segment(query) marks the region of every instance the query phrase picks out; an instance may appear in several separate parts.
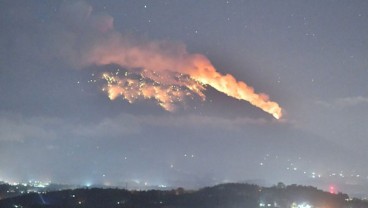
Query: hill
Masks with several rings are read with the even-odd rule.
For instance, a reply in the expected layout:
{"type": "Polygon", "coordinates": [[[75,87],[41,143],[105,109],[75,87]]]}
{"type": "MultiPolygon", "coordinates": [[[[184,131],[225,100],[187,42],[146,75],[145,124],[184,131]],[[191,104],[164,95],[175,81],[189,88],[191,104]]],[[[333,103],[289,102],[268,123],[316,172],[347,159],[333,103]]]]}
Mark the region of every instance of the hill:
{"type": "Polygon", "coordinates": [[[276,186],[270,187],[261,187],[256,185],[246,184],[233,183],[229,184],[222,184],[194,191],[190,191],[179,188],[175,190],[165,191],[154,190],[142,191],[130,191],[122,189],[103,188],[82,189],[66,190],[43,193],[32,193],[6,199],[0,200],[0,208],[67,208],[71,207],[92,208],[132,208],[183,208],[187,207],[194,208],[236,208],[245,207],[250,208],[267,207],[318,208],[368,208],[368,202],[358,199],[352,199],[346,194],[333,194],[319,190],[313,187],[293,185],[285,186],[281,183],[276,186]]]}

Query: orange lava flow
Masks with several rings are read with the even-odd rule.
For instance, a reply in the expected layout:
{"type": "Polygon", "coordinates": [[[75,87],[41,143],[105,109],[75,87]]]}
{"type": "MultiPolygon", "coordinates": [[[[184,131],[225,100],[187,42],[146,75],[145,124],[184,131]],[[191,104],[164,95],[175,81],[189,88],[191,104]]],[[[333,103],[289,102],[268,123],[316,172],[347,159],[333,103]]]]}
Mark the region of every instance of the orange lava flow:
{"type": "Polygon", "coordinates": [[[194,59],[194,70],[190,70],[190,74],[191,78],[200,82],[205,85],[208,85],[221,92],[231,97],[241,100],[247,101],[253,105],[272,115],[274,118],[279,119],[282,117],[282,109],[278,103],[269,100],[268,95],[261,93],[256,93],[253,88],[249,86],[245,83],[241,81],[237,81],[233,76],[229,74],[223,75],[216,71],[212,64],[210,63],[208,59],[201,55],[197,55],[194,59]]]}

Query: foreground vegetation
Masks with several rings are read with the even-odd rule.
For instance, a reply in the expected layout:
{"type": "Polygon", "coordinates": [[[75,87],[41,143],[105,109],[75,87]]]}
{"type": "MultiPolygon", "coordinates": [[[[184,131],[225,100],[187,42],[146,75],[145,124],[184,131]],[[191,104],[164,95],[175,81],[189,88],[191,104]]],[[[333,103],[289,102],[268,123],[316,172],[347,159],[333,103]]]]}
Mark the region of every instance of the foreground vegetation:
{"type": "Polygon", "coordinates": [[[329,208],[368,208],[368,202],[358,199],[350,199],[347,194],[331,194],[309,186],[301,186],[295,185],[285,186],[281,183],[276,186],[270,187],[261,187],[256,185],[246,184],[223,184],[211,187],[207,187],[196,191],[188,191],[181,188],[175,190],[165,191],[156,190],[142,191],[130,191],[122,189],[101,188],[81,189],[56,191],[44,193],[32,193],[0,200],[0,208],[67,208],[71,207],[90,208],[173,208],[236,208],[244,207],[248,208],[265,207],[279,207],[283,208],[292,207],[329,208]]]}

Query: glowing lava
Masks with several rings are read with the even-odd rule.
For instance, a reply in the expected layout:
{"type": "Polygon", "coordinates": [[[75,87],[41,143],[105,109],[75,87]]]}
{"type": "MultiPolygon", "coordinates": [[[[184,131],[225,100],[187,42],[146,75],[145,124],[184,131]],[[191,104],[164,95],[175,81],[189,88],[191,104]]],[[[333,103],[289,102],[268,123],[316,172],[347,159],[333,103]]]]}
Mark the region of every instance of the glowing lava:
{"type": "Polygon", "coordinates": [[[159,105],[166,110],[171,111],[175,110],[175,104],[183,102],[184,97],[196,95],[200,97],[204,100],[205,96],[203,92],[206,84],[221,92],[229,96],[237,99],[246,101],[270,114],[277,119],[281,118],[282,114],[282,110],[276,102],[270,101],[267,95],[262,93],[257,94],[252,87],[243,82],[237,80],[231,75],[222,75],[218,73],[209,61],[205,57],[196,55],[194,58],[193,68],[183,69],[189,74],[184,74],[176,72],[165,71],[164,73],[146,70],[139,71],[134,73],[127,73],[123,76],[119,76],[118,73],[114,74],[103,73],[103,78],[107,81],[107,85],[104,89],[108,94],[109,98],[112,100],[120,96],[132,103],[138,99],[155,99],[159,105]]]}
{"type": "Polygon", "coordinates": [[[168,84],[158,80],[163,78],[157,75],[149,78],[143,75],[144,73],[139,74],[126,72],[123,76],[119,76],[119,72],[114,74],[110,73],[103,73],[103,79],[107,80],[107,85],[102,89],[108,93],[108,97],[112,100],[120,96],[129,102],[132,103],[139,99],[153,99],[163,108],[168,111],[174,111],[176,104],[184,102],[184,97],[192,97],[197,96],[204,100],[206,96],[201,92],[205,89],[201,84],[193,80],[186,76],[179,74],[172,74],[173,78],[177,80],[175,84],[172,83],[168,84]]]}
{"type": "Polygon", "coordinates": [[[191,70],[190,73],[191,78],[200,82],[203,84],[211,86],[217,90],[229,96],[240,100],[244,100],[259,108],[275,117],[276,119],[280,119],[282,116],[282,109],[276,102],[270,101],[268,95],[261,93],[257,94],[252,87],[248,86],[246,83],[236,80],[233,76],[229,74],[223,75],[216,71],[216,70],[206,57],[197,54],[195,63],[195,70],[191,70]]]}

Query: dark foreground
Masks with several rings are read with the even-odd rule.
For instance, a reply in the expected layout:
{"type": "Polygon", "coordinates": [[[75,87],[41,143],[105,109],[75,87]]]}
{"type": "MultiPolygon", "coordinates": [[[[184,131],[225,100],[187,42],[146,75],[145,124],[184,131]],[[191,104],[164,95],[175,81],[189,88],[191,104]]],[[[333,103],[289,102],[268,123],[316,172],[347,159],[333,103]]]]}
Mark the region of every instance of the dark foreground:
{"type": "Polygon", "coordinates": [[[187,191],[181,188],[169,191],[160,191],[156,190],[146,191],[130,191],[119,189],[103,189],[99,188],[67,190],[44,193],[32,193],[15,197],[0,200],[0,208],[7,208],[79,208],[146,208],[239,208],[274,207],[287,208],[291,207],[316,208],[368,208],[368,202],[358,199],[350,199],[348,195],[340,193],[338,194],[332,194],[310,187],[293,185],[284,187],[281,183],[280,185],[268,188],[260,187],[256,185],[242,184],[223,184],[212,187],[204,188],[197,191],[187,191]]]}

